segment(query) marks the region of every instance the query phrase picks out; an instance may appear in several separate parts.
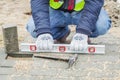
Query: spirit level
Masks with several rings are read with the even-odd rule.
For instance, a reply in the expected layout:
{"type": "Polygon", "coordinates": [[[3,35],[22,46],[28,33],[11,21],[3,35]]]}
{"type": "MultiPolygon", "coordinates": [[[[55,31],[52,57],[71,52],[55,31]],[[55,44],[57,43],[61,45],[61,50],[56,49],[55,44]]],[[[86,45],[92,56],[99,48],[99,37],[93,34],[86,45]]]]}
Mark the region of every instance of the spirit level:
{"type": "Polygon", "coordinates": [[[41,50],[37,49],[36,45],[34,44],[36,43],[21,43],[20,48],[21,51],[28,52],[44,52],[45,53],[46,52],[53,53],[51,52],[56,53],[81,53],[85,54],[83,53],[92,54],[105,54],[105,45],[88,45],[88,49],[87,47],[86,51],[78,51],[70,50],[70,45],[68,44],[55,44],[51,45],[53,46],[53,49],[51,50],[41,50]]]}

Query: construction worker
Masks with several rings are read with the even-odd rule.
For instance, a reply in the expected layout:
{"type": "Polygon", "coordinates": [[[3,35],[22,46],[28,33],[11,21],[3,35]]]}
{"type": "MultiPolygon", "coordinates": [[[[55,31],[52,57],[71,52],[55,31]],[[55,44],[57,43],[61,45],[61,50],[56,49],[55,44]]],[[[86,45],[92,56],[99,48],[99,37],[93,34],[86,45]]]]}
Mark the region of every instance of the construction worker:
{"type": "Polygon", "coordinates": [[[31,2],[32,16],[27,25],[27,29],[34,38],[37,38],[36,42],[36,46],[40,49],[46,49],[44,50],[52,49],[52,46],[51,46],[54,42],[59,42],[61,43],[66,41],[66,39],[70,32],[70,30],[68,27],[68,25],[72,24],[76,25],[76,34],[74,35],[72,40],[70,44],[70,49],[78,51],[78,50],[85,51],[88,45],[88,38],[91,37],[97,37],[106,33],[110,27],[111,25],[111,21],[108,15],[104,9],[102,8],[104,4],[104,0],[31,0],[31,2]]]}

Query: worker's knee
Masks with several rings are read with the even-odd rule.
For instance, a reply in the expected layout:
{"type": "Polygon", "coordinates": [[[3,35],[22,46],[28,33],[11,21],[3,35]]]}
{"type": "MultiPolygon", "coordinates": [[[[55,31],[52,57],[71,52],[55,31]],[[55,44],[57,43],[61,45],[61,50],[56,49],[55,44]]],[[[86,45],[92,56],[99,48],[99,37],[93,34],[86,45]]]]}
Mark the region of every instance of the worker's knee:
{"type": "Polygon", "coordinates": [[[103,35],[110,29],[111,25],[111,21],[108,15],[104,9],[102,9],[100,13],[99,17],[96,23],[96,28],[93,32],[91,36],[90,34],[90,37],[97,37],[101,35],[103,35]]]}
{"type": "Polygon", "coordinates": [[[103,35],[104,34],[110,29],[111,25],[111,21],[106,11],[102,9],[99,16],[98,20],[96,24],[96,28],[99,35],[103,35]]]}
{"type": "Polygon", "coordinates": [[[105,20],[101,21],[99,24],[98,22],[97,31],[99,35],[103,35],[110,29],[111,25],[111,21],[107,20],[108,21],[105,20]]]}
{"type": "Polygon", "coordinates": [[[96,30],[92,33],[93,34],[89,36],[92,37],[97,37],[101,35],[103,35],[109,30],[111,22],[107,21],[108,22],[101,22],[101,25],[100,22],[98,26],[97,24],[96,30]]]}
{"type": "Polygon", "coordinates": [[[26,26],[27,31],[30,33],[33,38],[36,38],[37,36],[36,32],[34,32],[35,28],[35,25],[32,17],[31,17],[28,22],[26,26]]]}

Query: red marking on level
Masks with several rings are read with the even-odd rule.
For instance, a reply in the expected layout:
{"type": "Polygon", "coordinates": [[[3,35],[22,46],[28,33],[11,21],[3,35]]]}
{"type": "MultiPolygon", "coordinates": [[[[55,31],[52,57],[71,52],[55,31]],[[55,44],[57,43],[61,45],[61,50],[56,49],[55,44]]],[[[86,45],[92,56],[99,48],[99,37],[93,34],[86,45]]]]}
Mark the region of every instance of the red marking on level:
{"type": "Polygon", "coordinates": [[[59,51],[61,52],[65,52],[66,51],[66,47],[64,46],[59,46],[59,51]]]}
{"type": "Polygon", "coordinates": [[[36,49],[36,45],[30,45],[30,51],[36,51],[37,47],[36,49]]]}
{"type": "Polygon", "coordinates": [[[88,52],[93,53],[95,53],[96,49],[95,47],[89,47],[88,50],[88,52]]]}

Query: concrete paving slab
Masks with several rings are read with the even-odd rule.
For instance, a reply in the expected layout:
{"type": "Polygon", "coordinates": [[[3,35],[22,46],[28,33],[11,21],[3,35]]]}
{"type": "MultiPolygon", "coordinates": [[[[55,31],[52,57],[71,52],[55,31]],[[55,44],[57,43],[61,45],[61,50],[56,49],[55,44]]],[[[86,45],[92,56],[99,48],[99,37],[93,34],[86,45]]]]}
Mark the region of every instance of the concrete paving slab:
{"type": "Polygon", "coordinates": [[[119,43],[120,39],[117,37],[113,36],[110,34],[106,34],[106,35],[99,37],[95,39],[91,39],[93,40],[92,42],[99,44],[105,44],[106,46],[106,54],[104,55],[92,55],[80,54],[78,55],[78,59],[76,63],[74,64],[72,68],[68,69],[67,70],[68,63],[63,61],[50,60],[46,59],[32,57],[34,58],[30,60],[16,60],[14,59],[13,61],[9,59],[9,60],[2,59],[0,62],[0,70],[2,71],[0,75],[8,75],[13,80],[19,80],[23,79],[28,80],[102,80],[119,80],[120,78],[120,41],[119,43]],[[4,67],[7,66],[9,67],[4,67]]]}
{"type": "Polygon", "coordinates": [[[90,73],[89,77],[100,78],[104,78],[113,79],[113,80],[120,75],[118,74],[120,73],[116,73],[118,72],[111,70],[113,71],[107,71],[95,72],[94,71],[90,73]]]}
{"type": "Polygon", "coordinates": [[[10,80],[10,79],[9,75],[0,75],[0,79],[3,80],[10,80]]]}
{"type": "Polygon", "coordinates": [[[66,77],[54,76],[42,76],[44,77],[40,80],[74,80],[73,77],[69,76],[71,77],[66,77]]]}
{"type": "Polygon", "coordinates": [[[4,48],[0,48],[0,60],[4,60],[7,56],[7,55],[4,50],[4,48]]]}
{"type": "Polygon", "coordinates": [[[5,67],[8,68],[6,67],[11,68],[15,65],[15,60],[3,60],[0,66],[1,67],[5,67]]]}
{"type": "Polygon", "coordinates": [[[56,76],[57,75],[59,70],[55,68],[53,69],[34,69],[30,71],[30,74],[34,76],[56,76]]]}
{"type": "Polygon", "coordinates": [[[13,68],[0,68],[0,75],[10,75],[14,74],[16,70],[13,68]]]}
{"type": "Polygon", "coordinates": [[[10,80],[31,80],[31,76],[27,75],[12,75],[10,78],[10,80]]]}
{"type": "Polygon", "coordinates": [[[43,77],[44,76],[32,76],[31,75],[30,80],[44,80],[43,77]]]}

